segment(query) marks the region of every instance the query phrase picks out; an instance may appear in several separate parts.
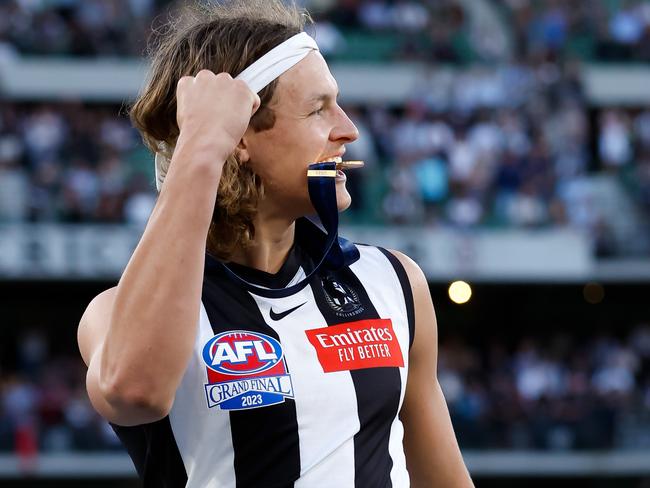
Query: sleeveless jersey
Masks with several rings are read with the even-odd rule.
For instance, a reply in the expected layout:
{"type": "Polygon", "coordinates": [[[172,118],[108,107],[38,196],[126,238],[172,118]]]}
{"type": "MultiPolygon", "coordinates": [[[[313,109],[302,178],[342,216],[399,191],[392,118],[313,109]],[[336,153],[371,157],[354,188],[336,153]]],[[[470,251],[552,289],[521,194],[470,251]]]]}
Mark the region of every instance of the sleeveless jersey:
{"type": "Polygon", "coordinates": [[[357,244],[361,256],[354,264],[335,272],[318,270],[301,289],[288,292],[272,290],[300,282],[319,256],[313,241],[324,236],[313,224],[300,219],[296,226],[296,242],[278,274],[270,274],[231,263],[227,266],[249,284],[235,279],[220,262],[207,255],[196,343],[168,416],[158,422],[130,427],[111,425],[127,449],[146,488],[177,487],[200,488],[404,488],[410,486],[403,448],[403,427],[398,416],[404,397],[408,370],[409,351],[414,335],[414,307],[410,285],[401,263],[386,249],[357,244]],[[269,291],[250,291],[249,283],[264,287],[269,291]]]}

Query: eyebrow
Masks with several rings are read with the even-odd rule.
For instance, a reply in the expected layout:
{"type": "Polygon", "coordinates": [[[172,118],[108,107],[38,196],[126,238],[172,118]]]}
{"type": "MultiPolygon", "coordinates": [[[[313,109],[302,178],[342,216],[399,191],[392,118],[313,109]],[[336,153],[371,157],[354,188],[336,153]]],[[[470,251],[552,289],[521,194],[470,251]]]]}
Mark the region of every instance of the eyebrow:
{"type": "Polygon", "coordinates": [[[328,93],[324,93],[315,95],[309,98],[308,98],[307,102],[310,103],[316,102],[327,101],[338,98],[339,92],[337,89],[336,96],[332,98],[332,95],[328,93]]]}

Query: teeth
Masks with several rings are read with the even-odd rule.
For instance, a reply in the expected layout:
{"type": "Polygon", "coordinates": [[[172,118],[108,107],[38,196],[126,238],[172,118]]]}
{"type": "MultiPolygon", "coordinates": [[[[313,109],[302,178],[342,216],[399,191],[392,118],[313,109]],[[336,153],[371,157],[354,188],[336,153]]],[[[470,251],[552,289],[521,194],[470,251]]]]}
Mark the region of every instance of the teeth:
{"type": "Polygon", "coordinates": [[[334,162],[338,164],[339,164],[342,162],[342,158],[337,156],[338,157],[330,157],[320,160],[322,161],[317,161],[321,163],[324,162],[334,162]]]}

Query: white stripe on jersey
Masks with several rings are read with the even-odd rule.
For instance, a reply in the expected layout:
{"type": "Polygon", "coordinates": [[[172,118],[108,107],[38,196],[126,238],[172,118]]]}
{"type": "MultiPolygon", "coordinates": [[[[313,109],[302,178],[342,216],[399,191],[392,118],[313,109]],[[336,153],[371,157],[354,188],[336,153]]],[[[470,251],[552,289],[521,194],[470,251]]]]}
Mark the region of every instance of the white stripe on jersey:
{"type": "Polygon", "coordinates": [[[257,304],[265,321],[277,332],[284,351],[294,390],[299,437],[301,477],[295,484],[295,488],[354,488],[355,467],[354,462],[354,436],[360,427],[357,408],[356,393],[348,371],[325,374],[305,333],[300,331],[328,326],[317,306],[311,287],[307,287],[290,297],[276,299],[259,297],[251,293],[257,304]],[[271,307],[276,312],[292,308],[303,303],[301,307],[279,321],[273,321],[270,317],[271,307]]]}
{"type": "Polygon", "coordinates": [[[236,488],[233,449],[229,413],[215,408],[207,409],[205,392],[203,385],[208,382],[206,368],[202,360],[202,348],[214,335],[212,328],[203,304],[201,302],[199,328],[192,357],[176,394],[173,406],[169,414],[170,422],[188,477],[186,488],[236,488]]]}
{"type": "MultiPolygon", "coordinates": [[[[362,257],[349,267],[365,287],[366,291],[380,318],[392,318],[393,326],[403,354],[405,368],[399,368],[402,383],[398,412],[401,410],[406,389],[410,339],[405,300],[395,299],[395,290],[401,290],[401,285],[398,277],[392,266],[386,266],[387,257],[376,247],[357,245],[362,257]],[[383,283],[389,286],[368,286],[372,283],[383,283]]],[[[405,460],[403,445],[403,426],[398,414],[391,425],[389,443],[389,451],[393,464],[391,472],[392,486],[396,488],[408,487],[410,483],[405,460]]]]}

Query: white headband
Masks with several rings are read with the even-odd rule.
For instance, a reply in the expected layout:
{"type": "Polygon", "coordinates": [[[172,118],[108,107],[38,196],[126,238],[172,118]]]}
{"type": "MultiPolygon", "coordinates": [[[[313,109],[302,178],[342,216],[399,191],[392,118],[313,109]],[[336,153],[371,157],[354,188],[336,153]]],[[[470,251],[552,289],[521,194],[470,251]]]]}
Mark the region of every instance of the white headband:
{"type": "MultiPolygon", "coordinates": [[[[253,92],[258,93],[270,83],[303,59],[312,51],[319,50],[315,40],[304,31],[293,36],[272,49],[241,72],[236,78],[245,81],[253,92]]],[[[160,191],[163,181],[161,165],[165,159],[170,158],[172,154],[163,154],[163,152],[170,153],[166,143],[161,142],[159,147],[162,152],[157,152],[155,156],[155,177],[157,190],[160,191]]]]}

